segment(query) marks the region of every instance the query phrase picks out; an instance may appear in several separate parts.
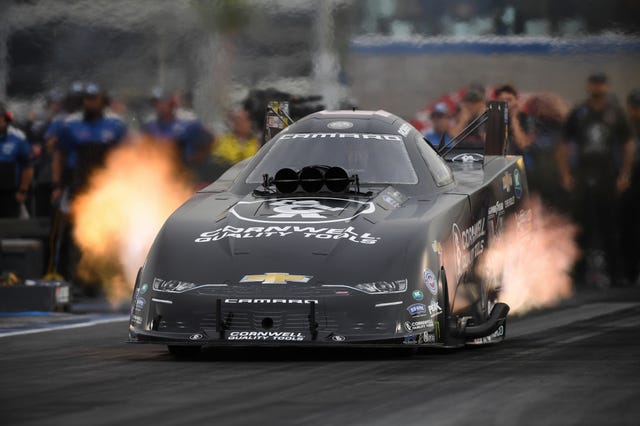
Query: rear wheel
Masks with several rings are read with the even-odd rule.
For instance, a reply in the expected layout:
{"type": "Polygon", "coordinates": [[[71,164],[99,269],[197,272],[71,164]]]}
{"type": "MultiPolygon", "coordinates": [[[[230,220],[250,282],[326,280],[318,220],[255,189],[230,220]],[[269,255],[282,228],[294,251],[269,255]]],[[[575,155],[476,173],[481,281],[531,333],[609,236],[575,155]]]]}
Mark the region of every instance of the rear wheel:
{"type": "Polygon", "coordinates": [[[185,359],[192,358],[198,355],[201,350],[201,346],[190,346],[172,345],[168,345],[167,348],[170,354],[177,358],[185,359]]]}

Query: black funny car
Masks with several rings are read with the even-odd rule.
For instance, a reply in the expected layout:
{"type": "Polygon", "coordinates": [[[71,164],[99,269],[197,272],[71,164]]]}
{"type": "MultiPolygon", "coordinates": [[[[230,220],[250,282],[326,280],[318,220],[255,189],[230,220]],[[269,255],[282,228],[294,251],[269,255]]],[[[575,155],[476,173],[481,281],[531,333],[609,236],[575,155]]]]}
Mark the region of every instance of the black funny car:
{"type": "Polygon", "coordinates": [[[384,111],[322,111],[307,116],[276,135],[255,156],[229,169],[220,179],[194,195],[170,216],[157,236],[135,282],[129,330],[130,342],[166,344],[174,355],[191,353],[203,346],[228,345],[381,345],[456,346],[499,342],[505,338],[508,305],[498,302],[500,283],[486,283],[474,273],[476,260],[501,230],[508,217],[526,214],[523,203],[528,191],[522,158],[504,156],[506,104],[492,102],[483,117],[487,122],[486,150],[481,152],[455,147],[440,155],[417,130],[399,117],[384,111]]]}

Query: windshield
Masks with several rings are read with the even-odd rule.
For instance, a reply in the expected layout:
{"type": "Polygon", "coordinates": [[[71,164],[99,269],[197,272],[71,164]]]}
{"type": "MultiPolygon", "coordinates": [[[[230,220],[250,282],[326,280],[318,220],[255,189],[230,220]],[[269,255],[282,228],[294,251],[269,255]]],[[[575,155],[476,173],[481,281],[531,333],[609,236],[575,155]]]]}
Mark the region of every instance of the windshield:
{"type": "Polygon", "coordinates": [[[418,179],[401,136],[396,134],[318,133],[285,133],[280,135],[274,145],[247,178],[247,183],[261,183],[263,174],[275,175],[278,170],[285,167],[299,170],[306,166],[317,165],[339,166],[345,169],[350,175],[357,174],[361,183],[382,184],[416,184],[418,179]]]}

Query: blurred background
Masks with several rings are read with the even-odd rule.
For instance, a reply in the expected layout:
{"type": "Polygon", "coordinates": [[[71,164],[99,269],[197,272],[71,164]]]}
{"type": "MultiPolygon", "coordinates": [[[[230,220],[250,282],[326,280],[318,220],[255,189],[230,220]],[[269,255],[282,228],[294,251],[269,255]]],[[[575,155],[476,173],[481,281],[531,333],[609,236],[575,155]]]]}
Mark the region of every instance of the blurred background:
{"type": "MultiPolygon", "coordinates": [[[[583,204],[562,204],[573,189],[556,160],[561,141],[570,135],[563,129],[573,107],[591,96],[589,84],[604,83],[608,102],[629,128],[601,159],[618,164],[616,173],[631,174],[626,146],[627,138],[637,142],[640,77],[640,2],[633,0],[325,0],[136,0],[3,0],[0,30],[0,100],[12,127],[22,131],[29,146],[28,160],[6,157],[18,165],[6,176],[21,175],[6,186],[11,200],[17,190],[20,208],[0,221],[0,236],[5,240],[25,239],[29,244],[3,243],[3,281],[8,282],[9,269],[20,279],[42,277],[71,279],[76,262],[95,247],[96,238],[113,238],[114,228],[96,237],[91,232],[106,221],[98,212],[114,214],[113,204],[125,204],[145,193],[163,190],[170,202],[158,209],[153,203],[146,205],[159,216],[141,242],[111,241],[116,250],[106,267],[98,252],[89,262],[109,272],[97,281],[113,280],[115,270],[124,269],[124,294],[152,238],[168,214],[196,189],[214,180],[231,165],[255,153],[263,140],[264,110],[267,99],[289,100],[294,117],[325,108],[385,109],[406,119],[426,135],[449,133],[470,113],[465,103],[497,99],[508,100],[523,126],[514,132],[514,153],[524,155],[532,176],[529,180],[548,207],[569,215],[583,204]],[[166,157],[153,151],[122,153],[109,163],[109,151],[94,162],[64,206],[57,191],[67,185],[55,166],[57,152],[72,170],[64,134],[54,125],[87,108],[87,98],[100,97],[99,116],[114,113],[119,121],[106,123],[114,150],[123,141],[172,139],[178,160],[176,168],[163,168],[166,157]],[[119,186],[107,204],[95,205],[83,195],[106,191],[107,183],[132,177],[115,174],[116,170],[150,170],[157,174],[126,189],[119,186]],[[17,258],[32,250],[35,254],[27,268],[17,258]],[[56,212],[75,217],[62,228],[56,212]],[[87,177],[98,170],[106,171],[100,183],[87,177]],[[165,122],[179,123],[182,129],[162,127],[165,122]],[[33,168],[33,177],[22,176],[24,168],[33,168]],[[132,257],[132,244],[136,253],[130,267],[122,264],[132,257]],[[12,222],[14,213],[23,218],[19,225],[12,222]],[[65,257],[65,243],[74,246],[65,257]],[[87,233],[94,239],[82,242],[87,233]],[[526,138],[516,142],[518,132],[526,138]],[[179,187],[165,190],[179,181],[179,187]]],[[[581,244],[583,251],[607,252],[609,243],[628,254],[623,282],[635,282],[637,274],[636,240],[640,240],[632,216],[620,219],[626,228],[610,231],[633,236],[610,243],[605,237],[581,244]]],[[[637,182],[630,180],[616,198],[601,201],[623,206],[615,212],[637,212],[637,182]]],[[[567,148],[567,165],[575,171],[580,142],[567,148]]],[[[594,254],[593,266],[610,272],[612,260],[594,254]]],[[[598,285],[610,285],[618,280],[604,272],[592,280],[598,285]]],[[[574,218],[584,228],[604,220],[602,215],[595,218],[574,218]]],[[[116,223],[126,223],[130,215],[125,208],[116,223]]]]}

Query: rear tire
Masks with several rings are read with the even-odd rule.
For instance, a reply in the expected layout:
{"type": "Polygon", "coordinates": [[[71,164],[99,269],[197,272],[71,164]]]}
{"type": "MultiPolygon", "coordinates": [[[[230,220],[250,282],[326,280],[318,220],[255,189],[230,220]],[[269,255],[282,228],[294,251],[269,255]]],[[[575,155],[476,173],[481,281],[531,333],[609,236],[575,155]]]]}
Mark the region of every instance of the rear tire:
{"type": "Polygon", "coordinates": [[[167,348],[170,354],[177,358],[184,359],[194,358],[199,354],[201,350],[201,346],[190,346],[172,345],[168,345],[167,348]]]}

